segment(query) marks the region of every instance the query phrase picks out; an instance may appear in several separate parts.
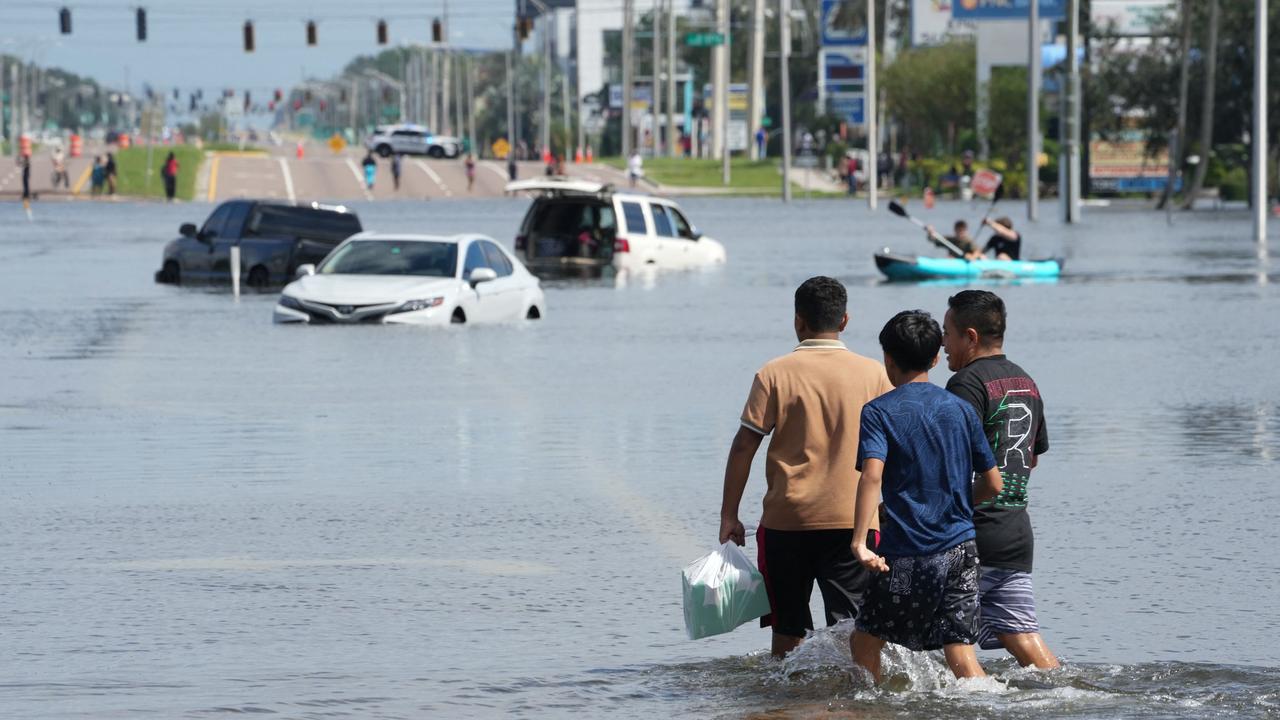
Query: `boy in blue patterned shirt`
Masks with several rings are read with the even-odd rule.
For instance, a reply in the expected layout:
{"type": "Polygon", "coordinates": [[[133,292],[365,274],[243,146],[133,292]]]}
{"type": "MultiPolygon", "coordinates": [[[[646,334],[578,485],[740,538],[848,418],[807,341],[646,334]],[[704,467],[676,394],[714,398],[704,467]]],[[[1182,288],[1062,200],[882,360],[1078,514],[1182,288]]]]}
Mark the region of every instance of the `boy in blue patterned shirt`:
{"type": "Polygon", "coordinates": [[[865,567],[877,573],[867,593],[850,642],[854,661],[880,682],[880,652],[887,641],[915,651],[943,649],[949,667],[958,678],[984,676],[973,647],[978,632],[978,560],[973,519],[973,504],[998,495],[1003,483],[975,410],[967,403],[929,381],[928,372],[938,361],[942,330],[927,312],[903,311],[889,320],[880,335],[887,374],[895,389],[863,406],[856,468],[861,471],[856,500],[854,555],[865,567]],[[883,495],[883,513],[878,554],[867,547],[864,539],[883,495]]]}

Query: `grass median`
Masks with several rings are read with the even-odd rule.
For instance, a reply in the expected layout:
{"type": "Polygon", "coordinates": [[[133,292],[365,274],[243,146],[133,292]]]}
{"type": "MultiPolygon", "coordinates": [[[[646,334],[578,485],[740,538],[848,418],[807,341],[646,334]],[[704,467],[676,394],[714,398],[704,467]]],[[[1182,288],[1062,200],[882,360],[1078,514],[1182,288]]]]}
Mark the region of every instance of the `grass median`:
{"type": "MultiPolygon", "coordinates": [[[[772,159],[754,161],[743,158],[731,159],[730,185],[726,186],[722,184],[722,160],[695,158],[645,158],[643,165],[644,174],[649,178],[665,186],[680,187],[710,187],[749,191],[775,191],[781,194],[781,177],[778,160],[772,159]]],[[[618,157],[602,158],[600,162],[622,170],[626,170],[626,159],[618,157]]]]}
{"type": "Polygon", "coordinates": [[[157,146],[152,149],[150,165],[151,176],[148,182],[147,147],[131,147],[115,153],[118,180],[117,191],[120,195],[136,197],[165,198],[164,185],[161,170],[169,152],[174,152],[179,165],[175,198],[189,201],[194,198],[196,180],[204,155],[202,150],[186,145],[157,146]]]}

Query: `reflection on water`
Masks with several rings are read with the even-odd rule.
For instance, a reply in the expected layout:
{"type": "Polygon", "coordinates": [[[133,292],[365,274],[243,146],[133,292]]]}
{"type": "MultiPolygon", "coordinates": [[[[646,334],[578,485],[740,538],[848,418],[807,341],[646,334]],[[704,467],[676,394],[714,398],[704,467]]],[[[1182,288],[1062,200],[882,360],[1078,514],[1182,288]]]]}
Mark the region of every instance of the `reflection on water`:
{"type": "MultiPolygon", "coordinates": [[[[1049,676],[1015,669],[997,653],[983,653],[994,680],[956,684],[930,655],[891,654],[892,683],[874,690],[853,679],[840,630],[822,632],[786,665],[766,657],[767,633],[751,627],[694,643],[683,639],[678,570],[715,542],[724,458],[754,370],[792,347],[793,288],[812,274],[834,274],[850,286],[849,346],[874,357],[881,323],[903,307],[943,312],[953,284],[882,284],[871,255],[884,246],[924,250],[918,230],[891,215],[844,203],[693,199],[683,203],[695,223],[726,243],[729,264],[707,272],[547,282],[548,316],[538,323],[468,328],[277,328],[269,322],[275,295],[157,286],[150,279],[174,227],[207,214],[207,205],[40,205],[33,224],[3,225],[0,260],[9,271],[0,290],[0,548],[6,551],[4,716],[29,718],[194,717],[233,712],[270,712],[292,717],[456,717],[604,715],[611,717],[722,717],[1263,716],[1278,712],[1274,532],[1280,489],[1273,481],[1280,438],[1279,298],[1268,258],[1256,254],[1244,215],[1195,213],[1169,229],[1144,213],[1092,212],[1074,229],[1046,222],[1026,230],[1028,253],[1070,258],[1061,282],[994,284],[1010,308],[1008,352],[1035,376],[1046,400],[1052,447],[1031,481],[1038,611],[1046,637],[1069,666],[1049,676]]],[[[370,230],[513,236],[528,201],[370,204],[356,208],[370,230]]],[[[945,202],[919,216],[936,226],[983,209],[945,202]]],[[[754,520],[764,485],[756,474],[744,502],[744,520],[754,520]]]]}

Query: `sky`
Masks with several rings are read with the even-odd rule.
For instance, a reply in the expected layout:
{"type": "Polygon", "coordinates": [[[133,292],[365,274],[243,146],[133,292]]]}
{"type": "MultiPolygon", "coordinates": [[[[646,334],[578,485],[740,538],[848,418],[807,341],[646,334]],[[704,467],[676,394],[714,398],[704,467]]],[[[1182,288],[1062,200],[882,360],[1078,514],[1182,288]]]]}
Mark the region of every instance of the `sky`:
{"type": "MultiPolygon", "coordinates": [[[[231,0],[0,0],[0,52],[91,77],[106,85],[140,90],[144,82],[166,93],[177,87],[184,96],[198,88],[208,93],[223,89],[250,90],[267,95],[274,88],[286,89],[306,77],[324,78],[336,73],[356,55],[377,53],[376,24],[380,17],[388,22],[389,45],[430,42],[431,18],[442,15],[445,0],[399,0],[355,2],[348,0],[261,0],[239,4],[231,0]],[[148,9],[148,40],[142,44],[135,40],[135,7],[148,9]],[[58,12],[64,5],[72,11],[72,35],[59,35],[58,12]],[[256,52],[243,52],[243,23],[254,21],[256,52]],[[317,22],[318,46],[305,45],[305,24],[310,18],[317,22]]],[[[450,0],[450,41],[454,46],[475,49],[509,48],[515,0],[450,0]]]]}

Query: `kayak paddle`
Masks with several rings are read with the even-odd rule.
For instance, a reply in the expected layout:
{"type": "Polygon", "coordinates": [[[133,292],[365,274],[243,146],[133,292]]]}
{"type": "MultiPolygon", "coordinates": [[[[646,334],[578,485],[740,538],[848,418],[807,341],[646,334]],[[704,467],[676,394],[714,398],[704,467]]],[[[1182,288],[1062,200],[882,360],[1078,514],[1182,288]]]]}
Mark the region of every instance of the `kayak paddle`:
{"type": "Polygon", "coordinates": [[[988,218],[998,202],[1002,199],[1004,192],[1003,181],[996,188],[993,194],[992,200],[977,229],[974,234],[974,240],[976,246],[977,239],[984,229],[988,218]]]}
{"type": "MultiPolygon", "coordinates": [[[[957,258],[963,258],[965,253],[944,237],[935,232],[927,232],[927,237],[938,246],[946,250],[952,255],[957,258]]],[[[912,222],[922,228],[927,228],[925,223],[913,217],[896,201],[890,201],[888,207],[891,212],[912,222]]]]}

